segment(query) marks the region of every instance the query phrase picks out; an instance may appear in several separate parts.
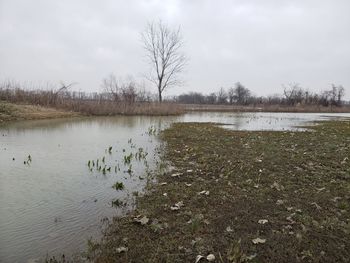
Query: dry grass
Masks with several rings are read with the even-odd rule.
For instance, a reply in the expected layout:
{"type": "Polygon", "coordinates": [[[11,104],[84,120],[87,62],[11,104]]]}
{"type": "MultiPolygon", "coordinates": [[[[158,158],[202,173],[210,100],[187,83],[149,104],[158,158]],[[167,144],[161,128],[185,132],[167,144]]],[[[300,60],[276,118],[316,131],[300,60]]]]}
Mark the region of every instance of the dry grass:
{"type": "Polygon", "coordinates": [[[62,110],[58,110],[53,108],[31,105],[20,104],[16,104],[0,101],[0,123],[8,121],[23,120],[51,119],[56,118],[60,118],[75,117],[80,115],[78,113],[62,110]]]}
{"type": "Polygon", "coordinates": [[[98,93],[70,92],[66,90],[61,91],[36,89],[35,90],[25,89],[18,84],[10,82],[3,83],[0,83],[0,100],[16,104],[28,104],[54,108],[61,110],[78,112],[85,115],[105,116],[120,115],[178,115],[184,112],[183,107],[174,103],[160,103],[148,101],[126,101],[124,100],[114,101],[110,94],[98,93]]]}
{"type": "Polygon", "coordinates": [[[126,115],[178,115],[184,113],[183,108],[176,104],[172,103],[167,103],[145,102],[126,103],[124,102],[102,101],[91,100],[91,101],[82,100],[80,101],[69,100],[64,102],[58,106],[59,108],[68,109],[88,115],[101,116],[126,115]]]}

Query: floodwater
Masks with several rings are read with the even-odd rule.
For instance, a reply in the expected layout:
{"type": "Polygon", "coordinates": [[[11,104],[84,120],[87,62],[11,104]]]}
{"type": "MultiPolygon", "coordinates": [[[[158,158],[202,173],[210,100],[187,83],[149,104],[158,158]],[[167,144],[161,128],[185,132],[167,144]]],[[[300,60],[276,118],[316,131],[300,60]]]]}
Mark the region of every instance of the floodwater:
{"type": "Polygon", "coordinates": [[[190,122],[212,122],[224,124],[224,127],[228,129],[239,130],[271,130],[280,131],[287,130],[302,131],[306,129],[299,126],[311,125],[315,121],[329,120],[335,118],[350,118],[350,113],[280,113],[258,112],[232,113],[226,112],[211,112],[209,113],[203,112],[192,114],[186,114],[181,121],[190,122]]]}
{"type": "Polygon", "coordinates": [[[174,122],[209,122],[224,123],[226,128],[241,130],[295,130],[299,126],[315,121],[337,117],[350,117],[350,114],[311,114],[289,113],[190,113],[177,117],[120,117],[86,118],[17,122],[0,127],[0,262],[26,262],[34,259],[45,258],[46,254],[57,255],[63,252],[69,255],[77,253],[86,247],[86,241],[91,237],[98,237],[105,218],[123,214],[133,207],[134,192],[142,192],[147,182],[146,172],[156,169],[158,148],[160,144],[155,133],[174,122]],[[117,182],[122,182],[125,190],[116,190],[111,187],[117,182]],[[112,201],[117,199],[127,205],[113,208],[112,201]],[[125,159],[131,152],[133,157],[130,163],[125,163],[125,159]],[[142,151],[142,158],[136,159],[135,154],[142,151]],[[103,172],[104,167],[112,170],[103,172]],[[97,168],[97,158],[101,169],[97,168]]]}

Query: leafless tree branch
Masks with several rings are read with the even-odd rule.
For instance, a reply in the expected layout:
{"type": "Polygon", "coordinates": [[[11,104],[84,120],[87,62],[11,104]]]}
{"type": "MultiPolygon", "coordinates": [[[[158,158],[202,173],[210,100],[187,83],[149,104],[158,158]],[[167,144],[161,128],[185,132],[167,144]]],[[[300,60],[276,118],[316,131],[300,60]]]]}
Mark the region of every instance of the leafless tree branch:
{"type": "Polygon", "coordinates": [[[179,27],[177,30],[172,30],[160,21],[157,23],[149,23],[142,35],[142,40],[145,51],[151,67],[151,74],[147,79],[157,86],[160,103],[162,100],[162,94],[165,89],[173,86],[180,85],[182,82],[180,78],[180,75],[183,71],[186,65],[187,60],[185,55],[181,51],[183,44],[183,42],[179,27]]]}

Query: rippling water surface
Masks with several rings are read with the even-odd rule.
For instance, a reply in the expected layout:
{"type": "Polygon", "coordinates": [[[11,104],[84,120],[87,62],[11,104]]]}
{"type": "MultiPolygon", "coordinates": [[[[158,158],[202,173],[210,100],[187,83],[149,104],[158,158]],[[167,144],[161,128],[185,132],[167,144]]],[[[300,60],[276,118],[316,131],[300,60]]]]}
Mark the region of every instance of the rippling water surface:
{"type": "MultiPolygon", "coordinates": [[[[304,125],[311,121],[330,118],[320,114],[260,113],[193,113],[178,117],[124,117],[69,119],[19,122],[0,127],[0,262],[25,262],[30,259],[43,258],[47,252],[52,255],[64,252],[71,254],[85,248],[88,237],[99,236],[103,219],[122,214],[131,208],[133,191],[142,191],[146,183],[145,174],[146,169],[145,160],[150,169],[155,169],[157,156],[154,150],[160,145],[157,137],[150,134],[150,127],[159,131],[171,123],[176,121],[191,122],[217,122],[226,124],[228,129],[253,130],[274,130],[297,129],[293,126],[304,125]],[[124,165],[124,156],[138,152],[140,147],[148,155],[140,161],[132,160],[132,174],[127,173],[130,165],[124,165]],[[88,160],[98,160],[101,165],[103,156],[107,168],[111,166],[111,171],[105,174],[94,167],[91,172],[87,164],[88,160]],[[123,208],[116,208],[111,205],[115,198],[130,204],[123,208]],[[126,189],[117,191],[111,187],[116,181],[124,183],[126,189]],[[29,165],[24,163],[28,161],[29,154],[32,160],[29,165]],[[112,146],[112,152],[108,152],[108,146],[112,146]]],[[[349,114],[326,115],[333,117],[337,116],[350,117],[349,114]]]]}

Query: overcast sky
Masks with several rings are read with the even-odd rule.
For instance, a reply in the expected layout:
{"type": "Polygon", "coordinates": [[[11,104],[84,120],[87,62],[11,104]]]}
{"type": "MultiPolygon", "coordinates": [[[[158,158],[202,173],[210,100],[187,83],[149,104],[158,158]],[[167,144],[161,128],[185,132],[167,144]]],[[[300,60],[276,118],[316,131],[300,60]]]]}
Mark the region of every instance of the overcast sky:
{"type": "Polygon", "coordinates": [[[215,91],[222,87],[228,88],[238,81],[258,95],[265,95],[283,92],[281,85],[295,82],[312,91],[328,89],[332,83],[344,85],[346,92],[346,98],[350,99],[350,0],[215,0],[185,0],[133,1],[101,0],[97,1],[77,0],[0,0],[0,79],[12,79],[37,83],[66,81],[79,83],[73,89],[87,91],[99,91],[102,79],[111,73],[121,76],[132,75],[140,82],[148,69],[140,39],[140,34],[145,28],[148,22],[160,19],[170,26],[180,26],[185,42],[184,51],[190,59],[184,76],[186,83],[183,87],[169,89],[165,95],[170,95],[188,91],[196,91],[207,93],[215,91]]]}

